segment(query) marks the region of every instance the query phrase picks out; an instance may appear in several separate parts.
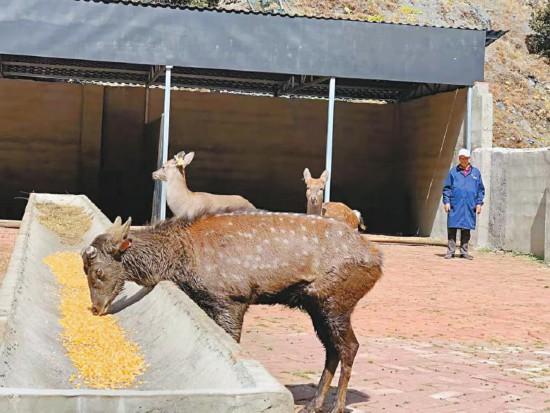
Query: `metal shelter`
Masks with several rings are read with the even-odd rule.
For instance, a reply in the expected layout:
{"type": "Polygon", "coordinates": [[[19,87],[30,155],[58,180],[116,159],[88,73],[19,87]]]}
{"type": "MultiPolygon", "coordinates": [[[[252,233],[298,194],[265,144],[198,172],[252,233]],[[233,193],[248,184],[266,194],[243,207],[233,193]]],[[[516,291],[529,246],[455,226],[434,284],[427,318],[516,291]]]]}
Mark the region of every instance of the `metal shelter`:
{"type": "MultiPolygon", "coordinates": [[[[110,0],[10,0],[0,10],[0,77],[52,81],[112,83],[145,86],[164,86],[165,92],[162,140],[159,148],[163,163],[167,158],[169,127],[170,91],[172,87],[195,88],[288,97],[329,98],[326,161],[329,178],[325,198],[330,200],[330,182],[334,101],[338,99],[371,99],[399,102],[470,86],[483,78],[485,47],[504,35],[504,31],[366,22],[350,20],[216,10],[152,3],[110,0]]],[[[161,201],[160,218],[165,216],[165,202],[161,201]]]]}

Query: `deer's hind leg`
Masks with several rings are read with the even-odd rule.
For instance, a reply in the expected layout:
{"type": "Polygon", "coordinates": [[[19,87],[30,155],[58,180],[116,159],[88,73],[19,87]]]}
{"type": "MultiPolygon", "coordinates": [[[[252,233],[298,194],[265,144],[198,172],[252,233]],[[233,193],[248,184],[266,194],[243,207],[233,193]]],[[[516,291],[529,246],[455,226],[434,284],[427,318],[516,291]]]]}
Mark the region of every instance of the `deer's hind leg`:
{"type": "Polygon", "coordinates": [[[248,304],[232,301],[227,303],[217,303],[210,312],[206,311],[209,316],[233,338],[236,342],[240,342],[244,315],[248,308],[248,304]]]}
{"type": "Polygon", "coordinates": [[[341,364],[341,370],[338,384],[337,397],[331,413],[343,413],[345,409],[346,395],[354,360],[358,350],[359,344],[352,329],[351,324],[350,314],[346,314],[335,318],[331,329],[333,336],[334,345],[338,353],[341,364]]]}
{"type": "Polygon", "coordinates": [[[320,412],[324,403],[337,367],[339,362],[339,355],[334,345],[330,330],[330,323],[325,314],[316,306],[310,306],[307,310],[312,320],[316,332],[326,351],[325,364],[321,378],[318,384],[314,398],[299,412],[302,413],[312,413],[320,412]]]}

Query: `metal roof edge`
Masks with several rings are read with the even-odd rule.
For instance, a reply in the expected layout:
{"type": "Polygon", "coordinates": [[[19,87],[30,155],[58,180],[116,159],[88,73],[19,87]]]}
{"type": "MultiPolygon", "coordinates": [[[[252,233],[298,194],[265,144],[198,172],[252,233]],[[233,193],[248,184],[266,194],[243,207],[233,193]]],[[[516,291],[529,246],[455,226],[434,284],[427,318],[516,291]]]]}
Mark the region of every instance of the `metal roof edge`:
{"type": "Polygon", "coordinates": [[[394,22],[388,21],[371,21],[348,17],[334,17],[314,15],[290,14],[273,12],[246,10],[240,10],[220,8],[193,6],[181,4],[174,4],[151,2],[146,3],[134,0],[72,0],[74,1],[109,4],[120,4],[130,6],[152,8],[167,8],[172,9],[225,14],[233,14],[254,15],[283,18],[296,19],[305,19],[335,21],[343,21],[356,22],[370,24],[379,24],[403,26],[428,28],[464,30],[479,31],[484,31],[489,34],[494,32],[498,33],[503,32],[496,40],[509,31],[507,30],[495,30],[487,28],[480,28],[461,26],[450,26],[394,22]]]}

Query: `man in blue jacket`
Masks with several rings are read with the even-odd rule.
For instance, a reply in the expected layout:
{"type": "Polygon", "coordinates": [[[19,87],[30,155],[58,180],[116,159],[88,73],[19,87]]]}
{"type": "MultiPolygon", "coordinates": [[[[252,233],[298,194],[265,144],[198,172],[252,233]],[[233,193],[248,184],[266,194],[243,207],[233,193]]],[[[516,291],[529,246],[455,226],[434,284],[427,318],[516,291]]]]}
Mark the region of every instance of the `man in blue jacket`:
{"type": "Polygon", "coordinates": [[[485,191],[480,171],[470,164],[470,152],[466,149],[459,150],[459,164],[451,169],[445,181],[443,191],[443,202],[445,211],[448,215],[448,251],[444,258],[449,259],[454,257],[456,246],[456,241],[457,229],[461,229],[461,237],[460,256],[470,260],[474,258],[468,253],[468,243],[470,239],[470,230],[475,229],[476,223],[476,214],[480,214],[484,199],[485,191]]]}

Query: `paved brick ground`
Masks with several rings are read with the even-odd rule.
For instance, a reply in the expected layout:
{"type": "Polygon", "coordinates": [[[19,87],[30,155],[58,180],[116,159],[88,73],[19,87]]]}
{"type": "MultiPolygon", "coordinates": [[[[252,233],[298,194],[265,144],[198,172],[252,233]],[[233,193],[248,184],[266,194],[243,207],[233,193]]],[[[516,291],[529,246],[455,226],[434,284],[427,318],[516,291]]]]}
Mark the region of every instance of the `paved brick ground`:
{"type": "MultiPolygon", "coordinates": [[[[478,252],[473,262],[461,260],[443,261],[441,248],[384,245],[385,275],[375,288],[358,306],[353,318],[354,327],[361,345],[355,364],[347,400],[349,412],[504,412],[515,413],[550,412],[550,268],[527,258],[508,255],[478,252]]],[[[322,368],[324,353],[314,334],[307,315],[280,307],[255,306],[247,315],[242,343],[244,350],[263,364],[294,393],[297,409],[312,396],[322,368]]],[[[2,276],[2,258],[8,256],[15,238],[15,231],[0,229],[0,280],[2,276]]]]}
{"type": "Polygon", "coordinates": [[[0,283],[2,279],[7,268],[10,256],[15,240],[17,233],[17,229],[0,228],[0,283]]]}
{"type": "MultiPolygon", "coordinates": [[[[525,257],[478,252],[473,262],[457,259],[450,261],[442,260],[442,248],[384,245],[385,275],[374,289],[358,306],[352,320],[361,345],[355,364],[348,397],[348,408],[354,412],[509,412],[521,413],[550,411],[550,268],[525,257]]],[[[312,396],[324,362],[324,352],[316,338],[306,315],[281,307],[252,307],[246,318],[242,345],[252,356],[259,360],[293,392],[297,405],[302,405],[312,396]]]]}

